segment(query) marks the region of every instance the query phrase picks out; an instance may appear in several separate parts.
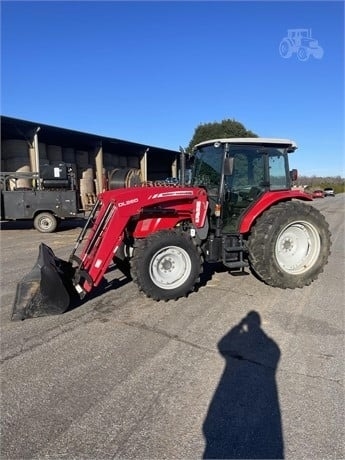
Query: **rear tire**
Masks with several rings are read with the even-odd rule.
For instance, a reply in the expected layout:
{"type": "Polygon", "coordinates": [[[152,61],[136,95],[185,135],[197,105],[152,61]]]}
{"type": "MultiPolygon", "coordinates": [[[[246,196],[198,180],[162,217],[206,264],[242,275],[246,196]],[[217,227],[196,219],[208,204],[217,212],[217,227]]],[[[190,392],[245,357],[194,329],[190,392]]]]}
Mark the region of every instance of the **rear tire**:
{"type": "Polygon", "coordinates": [[[253,228],[248,241],[249,259],[251,267],[261,280],[272,286],[282,288],[301,288],[310,284],[318,277],[327,263],[331,245],[331,239],[328,224],[321,213],[311,205],[300,202],[284,202],[276,205],[265,212],[257,221],[253,228]]]}
{"type": "Polygon", "coordinates": [[[177,299],[187,295],[194,290],[195,284],[199,281],[199,277],[202,270],[202,260],[199,249],[193,242],[189,236],[173,230],[165,230],[153,234],[144,239],[140,239],[135,242],[133,257],[131,260],[131,271],[133,280],[146,295],[156,300],[166,300],[177,299]]]}
{"type": "Polygon", "coordinates": [[[286,38],[282,40],[279,46],[279,51],[280,55],[284,58],[290,58],[292,54],[292,46],[290,40],[289,40],[286,38]]]}
{"type": "Polygon", "coordinates": [[[48,212],[44,212],[37,214],[35,218],[34,219],[34,225],[35,229],[42,233],[51,233],[55,231],[58,225],[58,221],[56,217],[52,214],[48,212]]]}

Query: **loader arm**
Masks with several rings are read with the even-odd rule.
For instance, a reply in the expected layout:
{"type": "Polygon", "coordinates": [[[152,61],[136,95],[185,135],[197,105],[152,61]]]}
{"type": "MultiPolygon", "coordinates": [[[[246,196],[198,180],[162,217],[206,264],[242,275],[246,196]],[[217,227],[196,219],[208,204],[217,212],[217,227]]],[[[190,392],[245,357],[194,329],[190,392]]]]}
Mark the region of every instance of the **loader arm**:
{"type": "Polygon", "coordinates": [[[182,220],[190,220],[195,228],[200,228],[204,226],[207,212],[208,203],[206,191],[200,188],[174,187],[139,187],[107,191],[100,194],[98,204],[99,208],[93,225],[87,238],[85,246],[82,251],[80,258],[72,257],[78,264],[75,271],[73,283],[81,298],[94,287],[99,284],[123,241],[130,222],[134,227],[133,236],[142,238],[153,232],[165,228],[170,228],[182,220]]]}

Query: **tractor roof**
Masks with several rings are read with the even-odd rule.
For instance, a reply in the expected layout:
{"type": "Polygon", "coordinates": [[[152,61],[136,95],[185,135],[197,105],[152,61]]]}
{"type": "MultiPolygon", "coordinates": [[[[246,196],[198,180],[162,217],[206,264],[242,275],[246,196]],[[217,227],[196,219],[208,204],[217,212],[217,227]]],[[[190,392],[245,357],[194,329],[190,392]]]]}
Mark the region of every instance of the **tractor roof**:
{"type": "Polygon", "coordinates": [[[222,138],[204,141],[197,144],[194,148],[198,148],[204,146],[216,143],[216,142],[224,144],[224,143],[235,144],[241,144],[265,146],[287,147],[289,152],[292,152],[297,149],[297,144],[293,141],[288,139],[266,138],[262,138],[258,137],[256,138],[222,138]]]}
{"type": "Polygon", "coordinates": [[[298,32],[309,32],[310,30],[311,29],[302,28],[300,29],[288,29],[288,33],[293,32],[293,33],[298,32]]]}

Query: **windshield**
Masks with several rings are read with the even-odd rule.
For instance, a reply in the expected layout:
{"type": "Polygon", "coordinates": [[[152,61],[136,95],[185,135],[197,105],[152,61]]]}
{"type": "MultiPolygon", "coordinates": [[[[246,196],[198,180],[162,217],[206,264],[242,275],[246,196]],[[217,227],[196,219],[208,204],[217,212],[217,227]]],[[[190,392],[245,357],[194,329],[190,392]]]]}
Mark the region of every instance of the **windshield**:
{"type": "Polygon", "coordinates": [[[197,150],[195,154],[193,169],[193,176],[192,185],[206,187],[210,191],[217,192],[221,180],[221,176],[223,160],[223,155],[224,151],[222,146],[216,147],[213,145],[208,145],[197,150]]]}

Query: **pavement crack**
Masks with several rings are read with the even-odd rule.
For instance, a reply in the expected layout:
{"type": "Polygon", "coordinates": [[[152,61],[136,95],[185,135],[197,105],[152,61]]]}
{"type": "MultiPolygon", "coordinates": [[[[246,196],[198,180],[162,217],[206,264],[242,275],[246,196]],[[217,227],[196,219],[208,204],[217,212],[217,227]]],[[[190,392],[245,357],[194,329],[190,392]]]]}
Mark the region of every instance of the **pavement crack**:
{"type": "Polygon", "coordinates": [[[341,379],[336,379],[327,377],[323,377],[323,376],[297,372],[291,372],[283,369],[278,371],[279,373],[284,374],[288,374],[294,376],[298,376],[305,377],[316,380],[329,382],[334,383],[338,385],[343,386],[343,380],[341,379]]]}
{"type": "Polygon", "coordinates": [[[250,359],[235,352],[231,351],[222,350],[222,356],[229,357],[236,360],[241,361],[242,361],[263,367],[263,368],[275,371],[276,368],[272,366],[268,366],[268,365],[256,360],[250,359]]]}
{"type": "Polygon", "coordinates": [[[169,339],[174,340],[178,342],[183,343],[197,349],[208,352],[218,354],[218,351],[195,343],[182,338],[178,334],[174,334],[170,333],[165,330],[154,327],[149,326],[145,324],[137,322],[132,322],[120,320],[115,320],[118,322],[125,325],[139,329],[155,333],[165,337],[169,339]]]}

